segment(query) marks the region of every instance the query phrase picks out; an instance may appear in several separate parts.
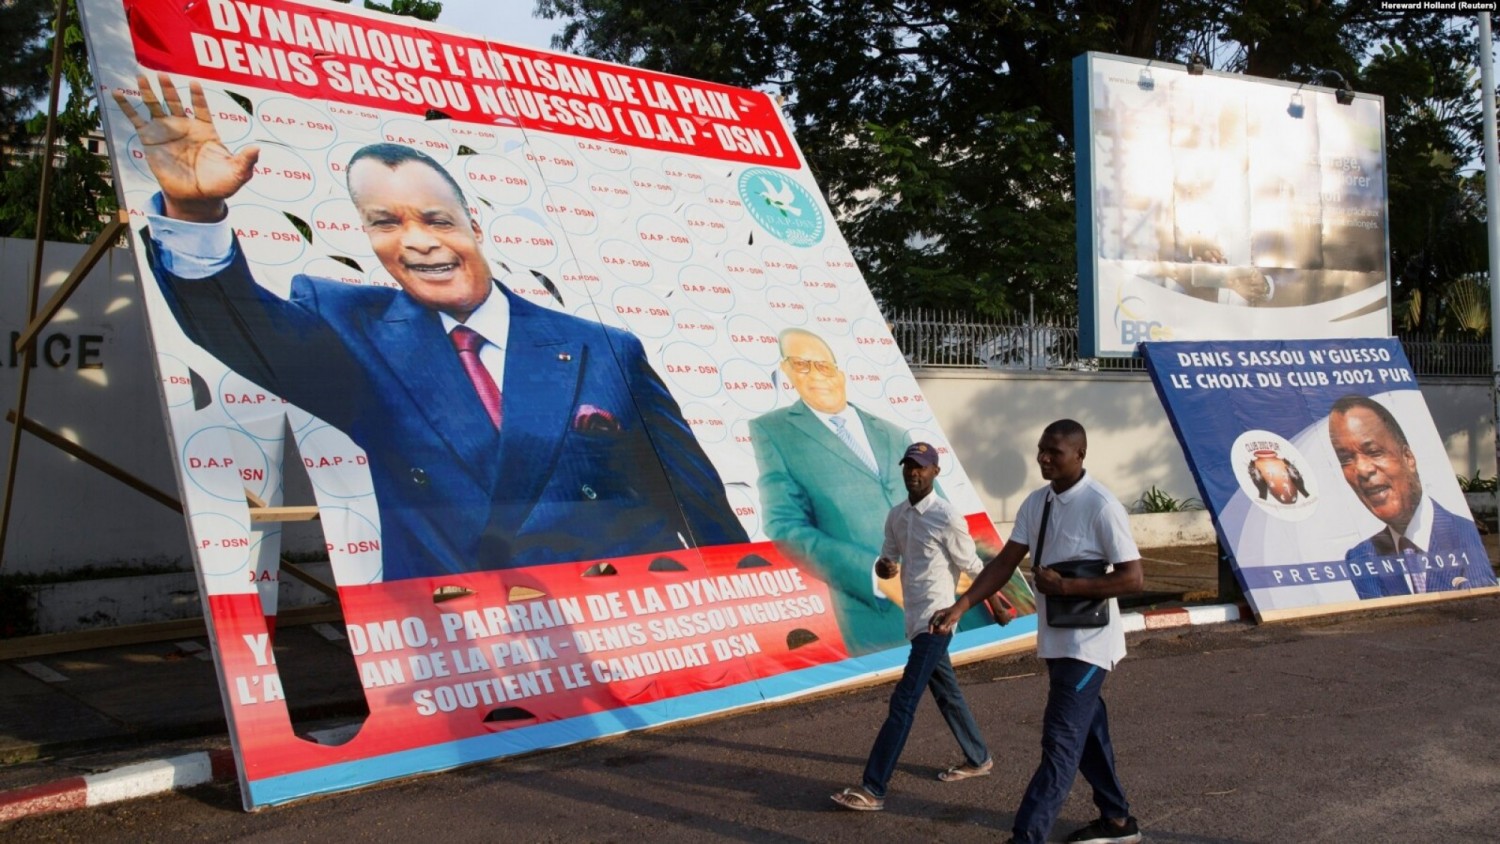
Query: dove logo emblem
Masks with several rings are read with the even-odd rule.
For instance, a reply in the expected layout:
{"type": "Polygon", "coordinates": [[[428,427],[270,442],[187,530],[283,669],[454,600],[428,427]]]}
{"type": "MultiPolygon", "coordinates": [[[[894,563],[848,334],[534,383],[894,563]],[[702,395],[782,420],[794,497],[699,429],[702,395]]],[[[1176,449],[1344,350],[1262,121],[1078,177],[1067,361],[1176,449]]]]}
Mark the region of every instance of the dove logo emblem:
{"type": "Polygon", "coordinates": [[[823,212],[811,194],[786,174],[768,168],[756,167],[744,170],[738,181],[738,190],[741,201],[758,224],[776,238],[791,245],[802,247],[813,246],[822,240],[826,227],[823,212]]]}

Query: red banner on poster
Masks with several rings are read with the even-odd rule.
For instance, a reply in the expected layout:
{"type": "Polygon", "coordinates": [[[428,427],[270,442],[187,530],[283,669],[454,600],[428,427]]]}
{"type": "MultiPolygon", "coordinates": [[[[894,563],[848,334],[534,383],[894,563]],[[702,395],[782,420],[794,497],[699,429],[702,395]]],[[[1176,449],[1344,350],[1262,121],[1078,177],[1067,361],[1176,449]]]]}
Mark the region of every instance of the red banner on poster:
{"type": "Polygon", "coordinates": [[[211,600],[232,709],[256,741],[241,746],[251,778],[273,777],[333,763],[610,711],[731,686],[801,668],[837,662],[848,657],[829,599],[828,587],[785,560],[769,544],[707,548],[681,555],[660,554],[618,559],[606,565],[564,564],[436,578],[421,578],[339,589],[348,642],[372,714],[355,739],[342,747],[323,747],[293,735],[260,606],[254,595],[215,596],[211,600]]]}
{"type": "MultiPolygon", "coordinates": [[[[492,42],[414,26],[276,0],[202,0],[178,4],[125,0],[130,32],[138,63],[155,70],[259,89],[274,88],[296,97],[473,122],[511,126],[659,150],[797,170],[801,164],[778,113],[767,96],[738,88],[492,42]]],[[[414,140],[390,136],[387,141],[410,144],[414,140]]]]}

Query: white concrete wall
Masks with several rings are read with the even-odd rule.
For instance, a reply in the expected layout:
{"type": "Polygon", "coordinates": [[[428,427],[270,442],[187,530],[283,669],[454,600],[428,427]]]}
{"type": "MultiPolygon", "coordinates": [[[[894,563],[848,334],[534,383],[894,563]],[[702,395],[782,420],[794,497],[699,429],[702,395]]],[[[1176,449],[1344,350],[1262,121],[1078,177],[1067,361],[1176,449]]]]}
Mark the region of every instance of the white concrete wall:
{"type": "MultiPolygon", "coordinates": [[[[1145,374],[1006,373],[972,370],[924,370],[916,375],[993,519],[1005,526],[1026,492],[1041,482],[1034,463],[1035,444],[1045,424],[1060,417],[1074,417],[1090,430],[1089,468],[1127,504],[1154,484],[1178,499],[1199,496],[1163,411],[1145,374]]],[[[77,291],[58,319],[42,335],[43,359],[31,377],[27,415],[175,496],[177,490],[132,261],[127,250],[111,250],[77,291]]],[[[3,568],[4,573],[58,571],[92,565],[190,561],[183,517],[29,435],[23,437],[19,474],[3,568]]],[[[1443,380],[1423,387],[1458,474],[1495,474],[1493,414],[1488,379],[1443,380]]],[[[0,328],[6,338],[24,327],[32,243],[0,238],[0,328]]],[[[49,244],[44,259],[42,302],[47,301],[85,251],[83,246],[49,244]]],[[[18,371],[8,352],[0,351],[0,410],[16,405],[18,371]]],[[[286,547],[300,552],[321,546],[321,536],[314,525],[287,526],[286,547]]],[[[291,471],[287,483],[288,502],[312,501],[303,472],[291,471]]],[[[0,470],[9,454],[0,447],[0,470]]]]}
{"type": "MultiPolygon", "coordinates": [[[[108,252],[43,335],[42,361],[31,373],[26,416],[175,496],[176,490],[132,262],[126,249],[108,252]],[[97,348],[99,354],[80,357],[79,348],[97,348]],[[47,361],[48,342],[55,353],[47,361]]],[[[181,516],[31,436],[23,435],[3,571],[7,573],[44,571],[120,561],[188,562],[185,523],[181,516]]],[[[30,241],[0,239],[0,330],[8,347],[0,352],[0,407],[9,410],[16,406],[19,371],[10,341],[26,324],[28,290],[34,247],[30,241]]],[[[86,249],[79,245],[47,244],[43,262],[41,304],[49,300],[86,249]]],[[[8,450],[0,449],[0,466],[9,462],[8,450]]],[[[12,428],[2,425],[7,446],[12,428]]]]}
{"type": "Polygon", "coordinates": [[[1040,372],[1002,373],[974,370],[919,370],[918,381],[994,521],[1003,525],[1011,523],[1025,495],[1042,483],[1035,462],[1036,446],[1044,426],[1059,418],[1074,418],[1089,431],[1089,447],[1085,465],[1127,506],[1153,484],[1179,499],[1198,497],[1192,478],[1163,410],[1146,374],[1050,373],[1040,372]]]}
{"type": "MultiPolygon", "coordinates": [[[[41,337],[39,361],[29,380],[26,416],[173,496],[178,494],[134,266],[128,249],[113,249],[103,257],[41,337]]],[[[69,570],[86,566],[147,563],[191,565],[185,521],[181,515],[28,434],[24,434],[2,573],[33,573],[69,570]]],[[[34,246],[30,241],[0,238],[0,335],[6,342],[0,353],[0,419],[18,403],[19,361],[9,350],[12,337],[24,330],[34,246]]],[[[40,307],[50,299],[87,249],[81,245],[49,243],[44,254],[40,307]]],[[[322,546],[321,535],[304,527],[288,531],[290,548],[309,551],[322,546]]],[[[287,483],[289,501],[312,501],[303,473],[287,483]]],[[[6,445],[0,447],[0,472],[9,464],[10,425],[0,424],[6,445]]]]}
{"type": "MultiPolygon", "coordinates": [[[[1003,537],[1026,493],[1042,483],[1033,457],[1043,428],[1054,419],[1073,418],[1085,426],[1090,437],[1085,466],[1128,506],[1154,485],[1178,499],[1200,497],[1183,453],[1146,373],[1003,372],[928,369],[916,371],[918,382],[1003,537]]],[[[1456,473],[1471,477],[1480,468],[1487,477],[1496,474],[1493,408],[1488,378],[1446,378],[1425,380],[1421,386],[1456,473]]]]}

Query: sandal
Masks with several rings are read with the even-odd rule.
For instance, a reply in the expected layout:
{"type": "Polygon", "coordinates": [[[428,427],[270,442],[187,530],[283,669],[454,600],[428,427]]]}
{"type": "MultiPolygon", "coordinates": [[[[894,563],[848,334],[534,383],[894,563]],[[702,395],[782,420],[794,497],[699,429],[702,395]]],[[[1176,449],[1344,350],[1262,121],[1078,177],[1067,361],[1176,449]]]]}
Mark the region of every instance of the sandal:
{"type": "Polygon", "coordinates": [[[862,787],[846,788],[837,794],[831,795],[831,799],[844,808],[856,811],[879,811],[884,809],[884,799],[873,796],[866,788],[862,787]]]}
{"type": "Polygon", "coordinates": [[[974,777],[987,776],[991,774],[993,766],[993,759],[987,759],[977,766],[966,763],[950,767],[939,773],[937,778],[944,782],[955,782],[974,777]]]}

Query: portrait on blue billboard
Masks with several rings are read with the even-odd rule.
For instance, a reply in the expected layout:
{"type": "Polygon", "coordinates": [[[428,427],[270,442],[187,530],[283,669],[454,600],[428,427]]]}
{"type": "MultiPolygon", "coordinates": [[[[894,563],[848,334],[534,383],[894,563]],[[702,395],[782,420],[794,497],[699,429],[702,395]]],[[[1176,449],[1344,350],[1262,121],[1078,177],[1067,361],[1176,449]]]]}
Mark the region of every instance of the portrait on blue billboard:
{"type": "Polygon", "coordinates": [[[1395,603],[1495,589],[1495,573],[1441,440],[1399,342],[1389,339],[1191,343],[1149,343],[1142,346],[1153,378],[1251,606],[1262,620],[1363,605],[1371,601],[1395,603]]]}

